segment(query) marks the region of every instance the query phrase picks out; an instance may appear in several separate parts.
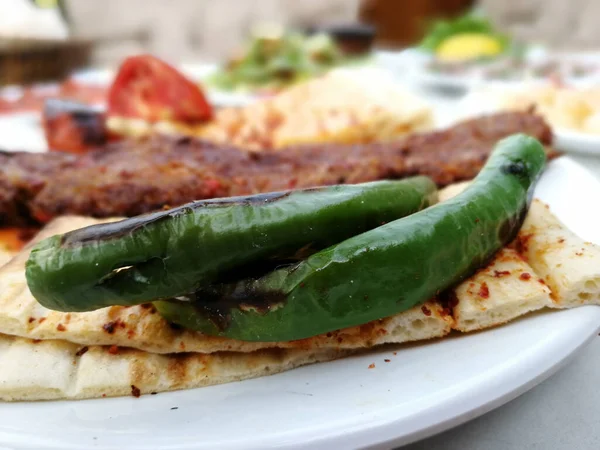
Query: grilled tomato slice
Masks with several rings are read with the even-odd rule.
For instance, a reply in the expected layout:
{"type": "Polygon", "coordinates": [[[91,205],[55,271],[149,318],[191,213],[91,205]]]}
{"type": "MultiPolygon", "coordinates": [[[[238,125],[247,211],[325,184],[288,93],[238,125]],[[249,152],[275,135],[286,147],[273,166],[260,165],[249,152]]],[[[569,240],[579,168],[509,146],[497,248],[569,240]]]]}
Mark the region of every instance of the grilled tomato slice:
{"type": "Polygon", "coordinates": [[[195,84],[174,68],[163,61],[150,55],[140,55],[127,58],[122,64],[109,90],[108,99],[108,115],[140,119],[152,122],[163,121],[186,122],[200,122],[208,120],[212,117],[213,112],[211,107],[199,86],[195,84]]]}

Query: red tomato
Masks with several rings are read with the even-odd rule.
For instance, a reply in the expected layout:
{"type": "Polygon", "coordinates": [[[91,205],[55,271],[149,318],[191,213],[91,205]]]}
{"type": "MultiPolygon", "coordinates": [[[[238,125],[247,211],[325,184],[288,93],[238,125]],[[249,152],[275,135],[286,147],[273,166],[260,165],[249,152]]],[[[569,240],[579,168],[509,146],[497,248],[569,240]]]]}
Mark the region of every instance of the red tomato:
{"type": "Polygon", "coordinates": [[[128,58],[123,62],[109,91],[108,98],[108,115],[115,116],[137,118],[152,122],[164,120],[168,121],[193,122],[206,121],[212,117],[212,108],[199,87],[168,64],[150,55],[141,55],[128,58]]]}

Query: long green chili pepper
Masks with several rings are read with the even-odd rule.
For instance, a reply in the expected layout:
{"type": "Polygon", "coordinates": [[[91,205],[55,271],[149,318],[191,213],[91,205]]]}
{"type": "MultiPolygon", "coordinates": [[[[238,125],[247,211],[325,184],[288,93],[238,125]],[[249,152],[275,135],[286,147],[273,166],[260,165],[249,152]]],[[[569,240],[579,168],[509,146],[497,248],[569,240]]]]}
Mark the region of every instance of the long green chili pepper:
{"type": "Polygon", "coordinates": [[[160,313],[169,320],[188,328],[219,336],[251,341],[284,341],[304,338],[346,327],[358,325],[404,311],[431,298],[441,291],[461,281],[483,265],[500,249],[515,237],[526,215],[535,184],[544,167],[545,155],[542,145],[533,138],[522,135],[514,135],[499,142],[487,163],[471,185],[457,197],[354,237],[324,250],[293,266],[273,271],[258,279],[247,279],[229,284],[214,285],[187,296],[187,302],[163,301],[155,303],[160,313]]]}
{"type": "Polygon", "coordinates": [[[274,266],[292,258],[299,259],[355,235],[425,208],[437,200],[435,184],[425,176],[398,181],[383,181],[354,185],[345,185],[195,202],[174,209],[111,223],[92,226],[47,239],[32,250],[26,268],[28,286],[35,297],[44,307],[62,311],[88,311],[111,305],[132,305],[181,295],[195,290],[208,283],[226,279],[233,273],[243,273],[270,260],[274,266]]]}

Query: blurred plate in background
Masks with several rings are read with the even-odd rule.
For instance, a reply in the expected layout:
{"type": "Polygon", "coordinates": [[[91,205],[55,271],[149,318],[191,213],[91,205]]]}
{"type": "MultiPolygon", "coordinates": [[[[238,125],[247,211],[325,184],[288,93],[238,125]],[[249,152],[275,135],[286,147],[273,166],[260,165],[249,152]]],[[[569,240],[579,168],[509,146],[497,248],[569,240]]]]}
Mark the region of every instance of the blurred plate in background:
{"type": "Polygon", "coordinates": [[[41,126],[38,114],[34,113],[19,113],[12,115],[0,115],[0,150],[17,151],[42,152],[47,150],[47,144],[45,136],[41,126]]]}
{"type": "Polygon", "coordinates": [[[554,145],[559,150],[570,153],[577,153],[591,155],[600,156],[600,135],[596,135],[568,129],[554,128],[554,145]]]}
{"type": "MultiPolygon", "coordinates": [[[[510,86],[490,86],[474,89],[457,103],[455,108],[445,110],[443,115],[438,115],[438,126],[447,126],[464,119],[477,115],[494,113],[500,110],[507,95],[526,90],[536,84],[521,83],[510,86]]],[[[568,153],[590,155],[600,157],[600,134],[596,134],[558,126],[552,126],[554,138],[554,146],[557,150],[568,153]]]]}
{"type": "Polygon", "coordinates": [[[532,46],[521,60],[511,57],[501,57],[487,63],[456,63],[445,69],[435,69],[436,57],[417,49],[412,49],[402,52],[402,59],[403,70],[407,72],[414,82],[432,89],[455,91],[465,93],[473,89],[490,86],[503,87],[511,87],[520,86],[524,83],[542,85],[559,81],[568,85],[583,87],[600,83],[600,53],[595,52],[569,53],[551,53],[542,47],[532,46]]]}

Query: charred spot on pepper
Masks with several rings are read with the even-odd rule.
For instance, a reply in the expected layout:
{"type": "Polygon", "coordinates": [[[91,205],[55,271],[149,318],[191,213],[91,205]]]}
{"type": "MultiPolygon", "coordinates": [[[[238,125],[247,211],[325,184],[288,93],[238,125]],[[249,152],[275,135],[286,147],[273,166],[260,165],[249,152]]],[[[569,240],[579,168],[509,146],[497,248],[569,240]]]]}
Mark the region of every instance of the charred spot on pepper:
{"type": "Polygon", "coordinates": [[[237,285],[235,289],[224,289],[223,285],[219,286],[212,286],[201,289],[189,295],[185,296],[189,300],[196,311],[211,322],[215,327],[221,331],[225,331],[231,324],[231,314],[233,310],[249,312],[254,312],[263,315],[279,306],[283,305],[287,298],[285,293],[277,291],[264,291],[255,289],[251,281],[242,285],[237,285]]]}
{"type": "Polygon", "coordinates": [[[506,174],[513,175],[520,177],[528,177],[529,173],[527,166],[523,161],[517,160],[519,161],[512,161],[502,166],[502,172],[506,174]]]}
{"type": "Polygon", "coordinates": [[[72,247],[91,242],[106,241],[130,235],[143,227],[182,215],[191,214],[200,209],[207,207],[225,207],[237,205],[247,205],[271,203],[289,196],[292,191],[283,191],[255,195],[212,199],[198,201],[186,204],[173,209],[146,214],[116,222],[93,225],[69,232],[62,236],[60,246],[64,248],[72,247]]]}

